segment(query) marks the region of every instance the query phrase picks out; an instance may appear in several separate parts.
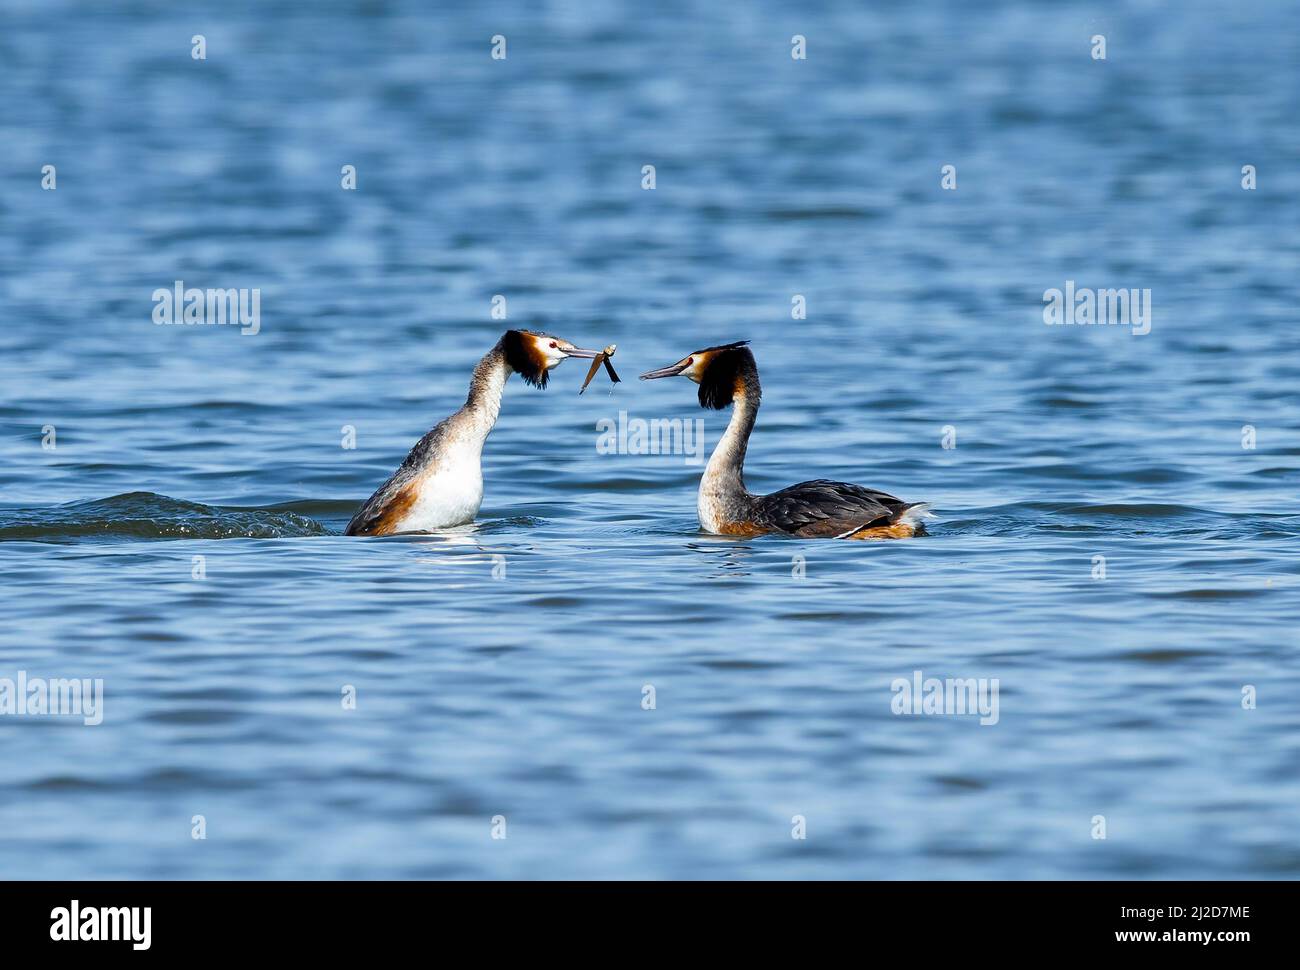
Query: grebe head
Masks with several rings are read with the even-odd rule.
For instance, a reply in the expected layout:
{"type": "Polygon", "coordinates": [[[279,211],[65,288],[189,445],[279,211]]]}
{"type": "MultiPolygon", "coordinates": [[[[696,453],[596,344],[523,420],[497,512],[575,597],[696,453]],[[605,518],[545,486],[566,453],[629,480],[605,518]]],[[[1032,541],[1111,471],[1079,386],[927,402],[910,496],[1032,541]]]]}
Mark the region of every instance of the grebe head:
{"type": "Polygon", "coordinates": [[[752,352],[747,348],[748,340],[743,340],[698,350],[672,365],[642,374],[641,379],[646,380],[677,376],[685,376],[699,385],[699,400],[702,407],[721,409],[732,403],[738,381],[748,371],[756,371],[756,364],[752,352]]]}
{"type": "Polygon", "coordinates": [[[601,351],[578,348],[568,341],[554,335],[528,330],[510,330],[503,335],[502,342],[507,364],[529,384],[541,388],[546,387],[549,379],[549,371],[569,357],[592,359],[601,351]]]}

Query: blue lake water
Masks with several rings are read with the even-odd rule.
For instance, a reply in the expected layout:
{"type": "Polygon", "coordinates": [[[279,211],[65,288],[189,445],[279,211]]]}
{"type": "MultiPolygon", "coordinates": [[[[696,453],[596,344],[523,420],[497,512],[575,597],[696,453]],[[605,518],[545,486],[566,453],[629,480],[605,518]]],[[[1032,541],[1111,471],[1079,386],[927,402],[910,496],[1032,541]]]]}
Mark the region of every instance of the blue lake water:
{"type": "Polygon", "coordinates": [[[0,62],[0,677],[103,678],[104,721],[0,715],[0,876],[8,878],[705,878],[1294,878],[1300,874],[1300,416],[1299,9],[1294,4],[852,3],[480,4],[469,12],[407,2],[79,5],[7,3],[0,62]],[[765,384],[746,480],[762,492],[814,477],[842,478],[934,504],[930,536],[897,544],[709,537],[698,530],[690,456],[600,453],[601,419],[702,418],[711,449],[727,416],[697,409],[692,384],[633,379],[705,345],[749,337],[765,384]],[[600,379],[580,398],[581,362],[561,367],[544,393],[512,380],[483,460],[487,493],[477,524],[439,535],[360,540],[340,535],[348,518],[428,428],[462,403],[470,369],[506,326],[536,326],[590,347],[618,342],[619,387],[600,379]],[[152,293],[178,280],[195,287],[260,289],[260,331],[154,324],[152,293]],[[1070,279],[1080,287],[1151,289],[1151,329],[1044,325],[1042,293],[1070,279]],[[894,714],[892,682],[925,676],[998,679],[999,719],[894,714]],[[341,189],[341,166],[356,166],[357,190],[341,189]],[[507,297],[507,323],[491,318],[493,296],[507,297]]]}

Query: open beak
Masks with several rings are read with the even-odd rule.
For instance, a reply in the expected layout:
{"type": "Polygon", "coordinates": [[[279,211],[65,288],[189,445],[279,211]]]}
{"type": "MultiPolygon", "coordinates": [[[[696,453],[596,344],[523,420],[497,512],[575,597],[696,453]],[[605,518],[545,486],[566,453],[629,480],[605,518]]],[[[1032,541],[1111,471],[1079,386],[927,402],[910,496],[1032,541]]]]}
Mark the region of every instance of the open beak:
{"type": "Polygon", "coordinates": [[[686,369],[687,365],[683,363],[678,363],[673,365],[648,372],[640,375],[640,379],[645,380],[664,378],[676,376],[680,374],[686,369]]]}

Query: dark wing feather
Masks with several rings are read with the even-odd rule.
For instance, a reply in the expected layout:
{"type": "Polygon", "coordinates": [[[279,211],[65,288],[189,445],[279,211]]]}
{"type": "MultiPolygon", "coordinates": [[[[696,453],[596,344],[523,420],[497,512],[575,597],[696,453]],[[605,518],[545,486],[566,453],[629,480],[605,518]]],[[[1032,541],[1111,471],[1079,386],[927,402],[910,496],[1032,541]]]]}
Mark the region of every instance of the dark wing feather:
{"type": "Polygon", "coordinates": [[[349,536],[382,533],[388,530],[380,528],[388,524],[388,519],[396,514],[404,514],[414,497],[414,493],[408,491],[412,481],[399,473],[387,480],[361,507],[354,515],[345,529],[344,534],[349,536]]]}
{"type": "Polygon", "coordinates": [[[447,432],[448,420],[444,420],[417,442],[396,472],[378,488],[353,516],[345,529],[345,536],[374,534],[378,528],[382,532],[389,516],[404,514],[415,497],[414,487],[417,480],[430,472],[436,463],[436,455],[447,432]]]}
{"type": "Polygon", "coordinates": [[[871,525],[889,524],[908,507],[908,503],[888,493],[852,484],[825,480],[813,480],[794,485],[760,498],[758,510],[761,523],[781,531],[805,537],[825,537],[838,536],[871,525]]]}

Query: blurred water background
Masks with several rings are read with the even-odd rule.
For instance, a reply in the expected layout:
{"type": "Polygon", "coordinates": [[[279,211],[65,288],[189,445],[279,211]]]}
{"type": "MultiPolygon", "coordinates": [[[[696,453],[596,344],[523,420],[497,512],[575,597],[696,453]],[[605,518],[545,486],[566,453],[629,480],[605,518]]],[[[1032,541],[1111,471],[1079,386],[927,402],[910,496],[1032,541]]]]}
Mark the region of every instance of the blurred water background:
{"type": "Polygon", "coordinates": [[[1297,668],[1300,447],[1299,7],[1289,3],[944,3],[72,3],[7,0],[0,50],[0,675],[104,678],[105,723],[0,716],[0,877],[1295,878],[1300,872],[1300,672],[1297,668]],[[507,325],[545,328],[585,346],[615,342],[625,379],[718,341],[751,338],[766,392],[747,467],[756,491],[829,476],[932,502],[940,516],[926,539],[885,545],[703,536],[694,517],[699,468],[682,457],[598,453],[600,419],[703,417],[711,449],[726,417],[699,411],[685,381],[598,383],[579,398],[582,364],[566,364],[543,394],[513,380],[485,454],[486,498],[477,524],[442,535],[358,541],[338,533],[424,431],[462,403],[470,368],[507,325]],[[153,324],[153,290],[185,285],[261,289],[261,332],[153,324]],[[892,680],[924,676],[999,678],[1000,721],[891,714],[892,680]],[[1150,288],[1152,328],[1045,326],[1042,294],[1065,285],[1150,288]],[[495,294],[508,297],[508,324],[489,316],[495,294]],[[340,189],[341,166],[356,166],[357,191],[340,189]],[[1242,190],[1242,165],[1256,166],[1258,189],[1242,190]]]}

